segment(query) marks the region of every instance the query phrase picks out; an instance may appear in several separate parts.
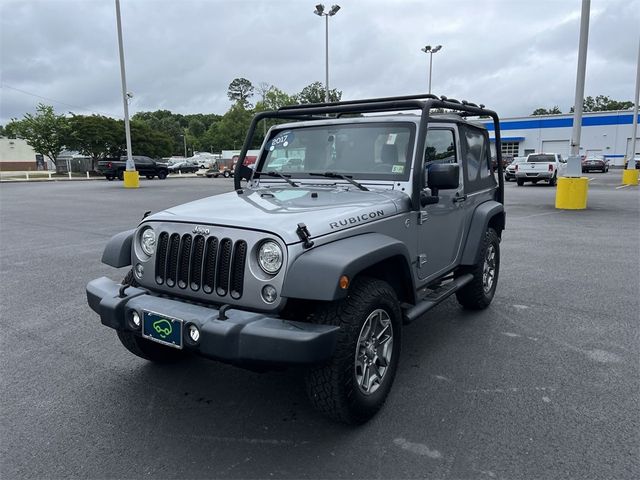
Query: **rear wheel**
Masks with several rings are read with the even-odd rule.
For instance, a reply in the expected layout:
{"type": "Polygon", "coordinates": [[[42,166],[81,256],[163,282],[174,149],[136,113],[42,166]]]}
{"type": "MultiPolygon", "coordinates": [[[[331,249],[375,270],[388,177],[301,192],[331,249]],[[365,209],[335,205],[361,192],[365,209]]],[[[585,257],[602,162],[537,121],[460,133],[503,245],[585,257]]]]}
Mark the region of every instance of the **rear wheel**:
{"type": "Polygon", "coordinates": [[[146,178],[151,180],[152,179],[154,178],[154,175],[146,175],[146,178]]]}
{"type": "Polygon", "coordinates": [[[355,280],[346,299],[321,306],[311,319],[317,323],[341,326],[333,358],[325,364],[309,369],[305,379],[308,396],[316,409],[335,420],[351,424],[365,423],[382,407],[393,383],[400,354],[402,320],[400,307],[394,290],[387,283],[377,279],[363,277],[355,280]]]}
{"type": "Polygon", "coordinates": [[[549,181],[549,186],[555,186],[557,183],[557,174],[554,174],[552,178],[549,181]]]}
{"type": "MultiPolygon", "coordinates": [[[[117,335],[121,343],[128,351],[141,358],[157,363],[173,363],[183,359],[186,355],[185,351],[162,345],[145,339],[139,335],[131,331],[124,331],[118,330],[117,335]]],[[[123,280],[123,284],[134,286],[138,285],[133,274],[133,270],[130,270],[123,280]]]]}
{"type": "Polygon", "coordinates": [[[163,170],[160,170],[157,175],[160,180],[162,180],[166,178],[167,176],[167,171],[163,170]]]}
{"type": "Polygon", "coordinates": [[[119,170],[117,176],[119,180],[123,180],[124,178],[124,170],[120,170],[120,172],[119,170]]]}
{"type": "Polygon", "coordinates": [[[230,177],[230,173],[229,171],[225,171],[223,175],[225,177],[223,178],[228,178],[230,177]]]}
{"type": "Polygon", "coordinates": [[[111,181],[115,180],[114,179],[114,176],[110,175],[106,175],[105,178],[106,176],[106,180],[111,181]]]}
{"type": "Polygon", "coordinates": [[[462,274],[471,273],[473,277],[472,281],[456,292],[456,296],[458,301],[465,309],[478,310],[486,308],[491,302],[494,296],[498,280],[500,263],[500,255],[499,238],[495,230],[489,228],[486,232],[484,237],[478,262],[474,265],[463,269],[458,273],[462,274]]]}

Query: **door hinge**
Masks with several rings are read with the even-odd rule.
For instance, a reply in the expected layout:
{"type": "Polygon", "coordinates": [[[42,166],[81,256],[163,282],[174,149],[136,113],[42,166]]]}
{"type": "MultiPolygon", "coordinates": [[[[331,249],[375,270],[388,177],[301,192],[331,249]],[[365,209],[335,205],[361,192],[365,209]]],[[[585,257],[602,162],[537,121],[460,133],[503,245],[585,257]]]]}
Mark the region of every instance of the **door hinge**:
{"type": "Polygon", "coordinates": [[[427,262],[427,255],[425,254],[420,254],[418,257],[418,264],[419,268],[422,268],[427,262]]]}

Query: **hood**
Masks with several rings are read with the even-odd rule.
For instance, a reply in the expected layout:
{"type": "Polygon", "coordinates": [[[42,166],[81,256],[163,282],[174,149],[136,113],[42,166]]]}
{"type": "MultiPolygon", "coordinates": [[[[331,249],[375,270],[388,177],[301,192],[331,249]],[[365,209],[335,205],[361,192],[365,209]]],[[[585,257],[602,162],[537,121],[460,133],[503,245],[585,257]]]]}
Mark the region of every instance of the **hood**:
{"type": "Polygon", "coordinates": [[[305,223],[312,239],[330,233],[351,228],[405,211],[410,209],[410,197],[403,192],[389,189],[381,189],[366,191],[341,187],[273,187],[269,188],[244,189],[242,194],[234,192],[209,197],[171,208],[148,217],[144,221],[184,222],[205,225],[216,225],[251,229],[275,233],[288,244],[299,242],[300,238],[296,232],[299,223],[305,223]]]}

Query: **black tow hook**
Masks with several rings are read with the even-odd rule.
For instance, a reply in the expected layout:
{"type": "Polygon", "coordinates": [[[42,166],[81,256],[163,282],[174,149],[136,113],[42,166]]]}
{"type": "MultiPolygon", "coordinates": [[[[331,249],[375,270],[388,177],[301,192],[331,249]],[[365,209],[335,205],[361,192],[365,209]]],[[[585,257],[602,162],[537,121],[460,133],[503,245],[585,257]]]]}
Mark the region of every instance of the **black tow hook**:
{"type": "Polygon", "coordinates": [[[118,293],[119,298],[124,298],[126,297],[125,290],[132,285],[128,284],[122,284],[119,289],[119,295],[118,293]]]}

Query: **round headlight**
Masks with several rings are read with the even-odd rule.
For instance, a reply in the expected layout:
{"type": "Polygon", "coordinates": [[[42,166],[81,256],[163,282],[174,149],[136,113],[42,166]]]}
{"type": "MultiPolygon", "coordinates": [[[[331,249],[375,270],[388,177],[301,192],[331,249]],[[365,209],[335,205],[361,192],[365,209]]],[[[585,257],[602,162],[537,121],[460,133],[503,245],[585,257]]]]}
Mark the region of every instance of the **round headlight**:
{"type": "Polygon", "coordinates": [[[263,271],[268,274],[276,274],[281,268],[283,261],[283,252],[279,245],[275,241],[268,240],[261,244],[258,253],[258,262],[263,271]]]}
{"type": "Polygon", "coordinates": [[[142,232],[141,239],[141,247],[143,251],[146,255],[151,256],[154,254],[156,245],[156,234],[152,228],[147,228],[142,232]]]}

